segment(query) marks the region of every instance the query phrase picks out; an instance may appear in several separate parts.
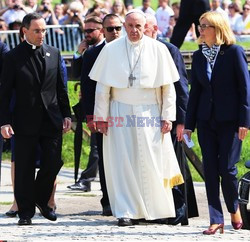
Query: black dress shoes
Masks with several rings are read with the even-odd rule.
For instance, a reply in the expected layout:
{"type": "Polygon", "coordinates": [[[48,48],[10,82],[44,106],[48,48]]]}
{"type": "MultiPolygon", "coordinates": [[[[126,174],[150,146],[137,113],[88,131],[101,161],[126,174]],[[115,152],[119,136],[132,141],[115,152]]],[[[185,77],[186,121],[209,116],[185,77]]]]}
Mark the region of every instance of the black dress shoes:
{"type": "Polygon", "coordinates": [[[18,224],[19,226],[30,225],[32,224],[32,222],[30,218],[20,218],[18,222],[18,224]]]}
{"type": "Polygon", "coordinates": [[[16,217],[16,216],[18,213],[18,211],[10,210],[4,214],[9,217],[16,217]]]}
{"type": "Polygon", "coordinates": [[[180,223],[183,225],[187,225],[188,223],[186,211],[187,207],[184,203],[183,206],[177,209],[176,210],[176,217],[174,218],[168,218],[168,224],[171,225],[176,225],[180,223]]]}
{"type": "Polygon", "coordinates": [[[57,217],[55,211],[53,209],[46,205],[47,206],[41,206],[38,204],[36,204],[37,207],[40,211],[43,217],[47,218],[48,220],[55,221],[57,220],[57,217]]]}
{"type": "Polygon", "coordinates": [[[76,190],[80,191],[87,192],[91,191],[91,182],[89,181],[84,181],[86,180],[82,181],[79,181],[72,185],[66,187],[72,190],[76,190]]]}
{"type": "Polygon", "coordinates": [[[139,224],[139,220],[137,220],[126,218],[119,218],[118,221],[118,226],[130,226],[134,225],[139,224]]]}
{"type": "Polygon", "coordinates": [[[110,205],[106,205],[108,206],[104,206],[103,209],[102,215],[105,216],[112,216],[112,211],[110,205]]]}

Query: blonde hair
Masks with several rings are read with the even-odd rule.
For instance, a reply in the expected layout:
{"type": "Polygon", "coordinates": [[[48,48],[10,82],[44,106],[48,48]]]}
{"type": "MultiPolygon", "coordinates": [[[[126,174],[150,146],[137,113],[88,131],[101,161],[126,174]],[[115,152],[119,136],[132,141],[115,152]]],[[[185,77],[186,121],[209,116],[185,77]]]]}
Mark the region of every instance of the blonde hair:
{"type": "MultiPolygon", "coordinates": [[[[212,27],[213,25],[215,29],[216,42],[215,40],[215,43],[217,45],[223,45],[221,44],[231,45],[236,43],[236,40],[234,35],[229,24],[229,21],[220,13],[212,11],[208,12],[207,12],[202,15],[201,16],[199,20],[200,22],[202,19],[206,19],[212,27]]],[[[197,44],[201,44],[203,42],[201,38],[199,37],[197,41],[199,43],[197,44]]]]}

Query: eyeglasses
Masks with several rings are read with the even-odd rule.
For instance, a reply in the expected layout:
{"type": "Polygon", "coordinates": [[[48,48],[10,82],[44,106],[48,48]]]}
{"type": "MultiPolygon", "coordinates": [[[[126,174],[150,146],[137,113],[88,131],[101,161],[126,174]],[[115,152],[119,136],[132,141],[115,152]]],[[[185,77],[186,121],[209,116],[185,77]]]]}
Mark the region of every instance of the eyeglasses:
{"type": "Polygon", "coordinates": [[[122,26],[117,26],[113,27],[103,27],[106,28],[108,32],[113,32],[114,30],[119,31],[121,31],[122,26]]]}
{"type": "Polygon", "coordinates": [[[243,8],[243,10],[245,10],[249,11],[250,9],[250,8],[243,8]]]}
{"type": "Polygon", "coordinates": [[[84,32],[85,33],[89,34],[95,31],[95,30],[99,30],[101,28],[95,28],[93,29],[85,29],[84,32]]]}
{"type": "Polygon", "coordinates": [[[204,30],[210,27],[214,28],[216,27],[206,24],[201,24],[203,25],[198,25],[198,30],[201,31],[199,30],[204,30]]]}
{"type": "Polygon", "coordinates": [[[42,34],[46,34],[47,30],[45,29],[33,29],[35,30],[31,30],[36,34],[40,34],[41,33],[42,34]]]}

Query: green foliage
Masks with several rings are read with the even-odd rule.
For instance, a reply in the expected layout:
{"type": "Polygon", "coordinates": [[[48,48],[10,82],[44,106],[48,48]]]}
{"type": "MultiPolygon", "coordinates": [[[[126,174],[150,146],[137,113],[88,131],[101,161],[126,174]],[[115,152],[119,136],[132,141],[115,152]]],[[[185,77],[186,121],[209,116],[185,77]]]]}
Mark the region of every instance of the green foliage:
{"type": "Polygon", "coordinates": [[[0,205],[12,205],[12,202],[0,202],[0,205]]]}
{"type": "MultiPolygon", "coordinates": [[[[74,133],[75,132],[71,131],[65,134],[64,134],[63,138],[62,157],[64,164],[65,167],[74,167],[74,133]]],[[[88,158],[90,150],[89,141],[83,140],[81,156],[80,161],[80,167],[81,169],[85,169],[87,165],[88,161],[88,158]]]]}

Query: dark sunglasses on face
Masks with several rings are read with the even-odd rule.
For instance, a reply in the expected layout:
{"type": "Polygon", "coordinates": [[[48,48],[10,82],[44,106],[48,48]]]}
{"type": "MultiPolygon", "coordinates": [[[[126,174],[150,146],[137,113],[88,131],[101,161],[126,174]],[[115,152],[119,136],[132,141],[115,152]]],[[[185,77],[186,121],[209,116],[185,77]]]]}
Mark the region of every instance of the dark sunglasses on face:
{"type": "Polygon", "coordinates": [[[113,27],[103,27],[106,28],[108,32],[113,32],[114,30],[119,31],[121,31],[122,26],[117,26],[113,27]]]}
{"type": "Polygon", "coordinates": [[[89,34],[96,30],[99,30],[99,28],[96,28],[92,29],[85,29],[84,32],[85,33],[89,34]]]}

